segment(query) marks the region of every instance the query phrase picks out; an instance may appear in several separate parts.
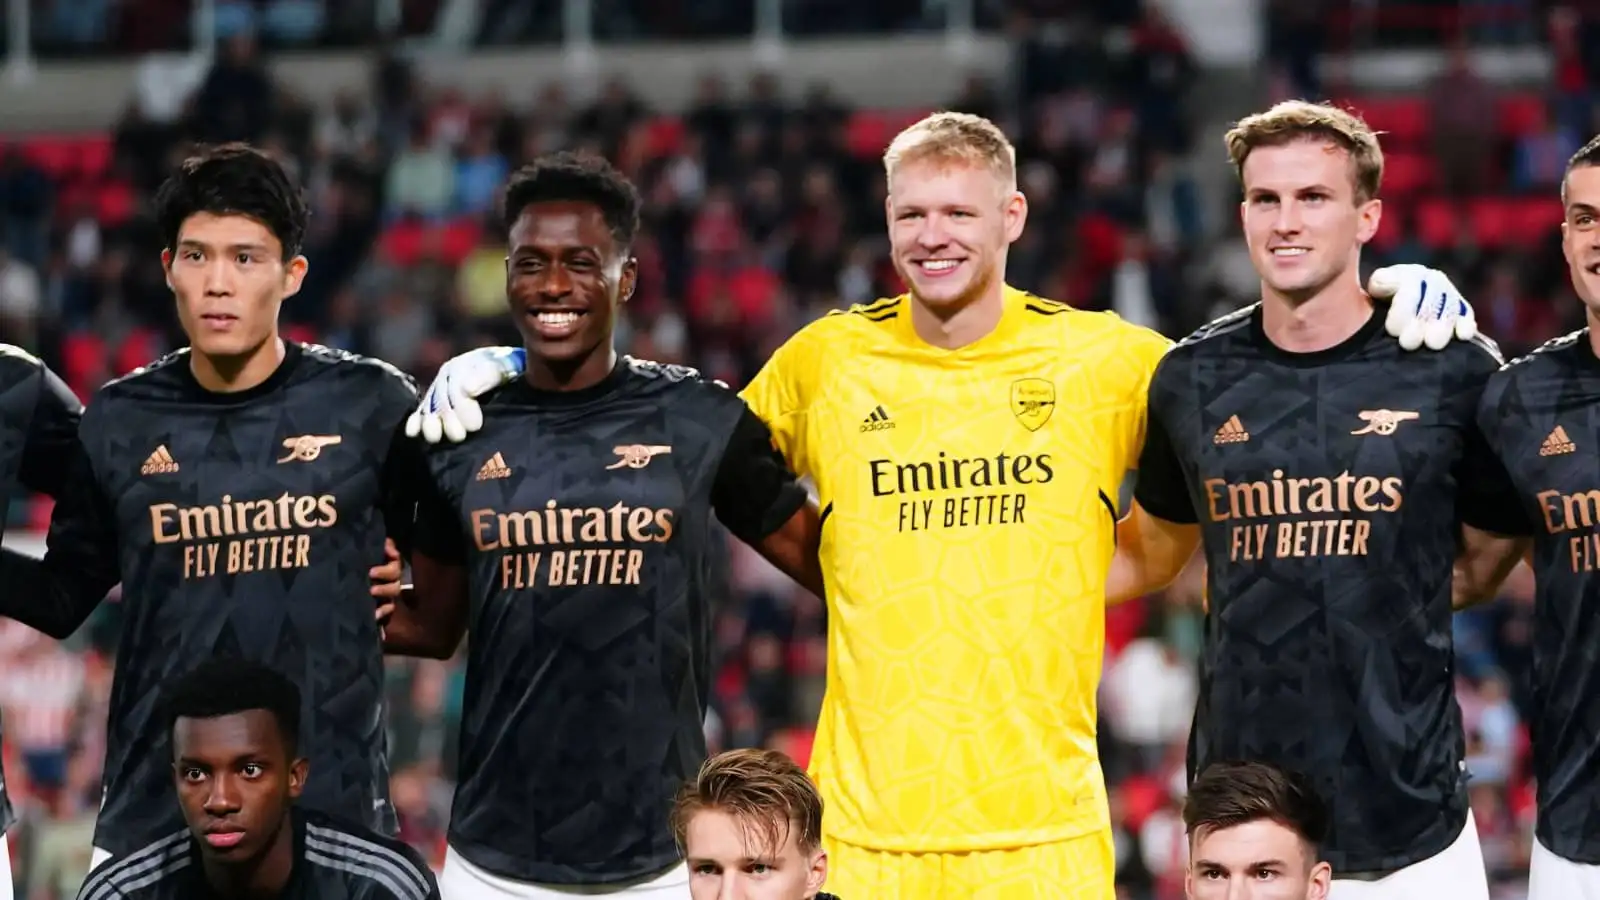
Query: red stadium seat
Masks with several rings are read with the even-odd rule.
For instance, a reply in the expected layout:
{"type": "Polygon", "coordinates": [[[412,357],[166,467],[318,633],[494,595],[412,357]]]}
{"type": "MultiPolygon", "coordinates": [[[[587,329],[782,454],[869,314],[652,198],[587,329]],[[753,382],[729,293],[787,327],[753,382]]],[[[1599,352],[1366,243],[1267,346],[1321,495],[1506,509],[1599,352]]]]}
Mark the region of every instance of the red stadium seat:
{"type": "Polygon", "coordinates": [[[1558,198],[1540,198],[1521,198],[1512,203],[1508,209],[1514,241],[1523,246],[1535,246],[1549,238],[1552,232],[1558,231],[1563,218],[1563,208],[1558,198]]]}
{"type": "Polygon", "coordinates": [[[1386,251],[1397,247],[1412,230],[1412,219],[1411,210],[1404,204],[1386,205],[1380,226],[1368,246],[1374,250],[1386,251]]]}
{"type": "Polygon", "coordinates": [[[1385,148],[1419,144],[1426,135],[1429,117],[1425,98],[1418,96],[1365,96],[1342,101],[1339,105],[1357,112],[1372,129],[1382,133],[1385,148]]]}
{"type": "Polygon", "coordinates": [[[399,222],[389,227],[380,238],[380,251],[384,259],[399,266],[411,266],[421,257],[425,236],[425,229],[422,224],[414,222],[399,222]]]}
{"type": "Polygon", "coordinates": [[[114,147],[112,138],[108,135],[87,135],[77,139],[81,176],[95,180],[104,177],[111,167],[114,147]]]}
{"type": "Polygon", "coordinates": [[[647,126],[648,132],[649,152],[651,156],[666,156],[677,152],[683,145],[686,129],[681,119],[673,116],[659,116],[651,119],[647,126]]]}
{"type": "Polygon", "coordinates": [[[95,193],[94,202],[97,216],[103,225],[114,226],[122,224],[132,218],[137,202],[136,194],[131,185],[118,181],[110,181],[99,186],[95,193]]]}
{"type": "Polygon", "coordinates": [[[87,400],[100,385],[97,375],[103,367],[106,356],[105,342],[94,332],[75,332],[66,335],[62,342],[62,376],[82,400],[87,400]]]}
{"type": "Polygon", "coordinates": [[[1462,226],[1461,214],[1455,203],[1449,200],[1435,198],[1422,201],[1416,206],[1414,222],[1418,238],[1429,249],[1438,249],[1456,246],[1462,226]]]}
{"type": "Polygon", "coordinates": [[[1482,197],[1468,202],[1468,217],[1475,244],[1484,249],[1499,249],[1511,245],[1515,240],[1514,230],[1515,224],[1513,216],[1514,201],[1493,197],[1482,197]]]}
{"type": "Polygon", "coordinates": [[[1548,107],[1543,97],[1537,94],[1513,94],[1500,97],[1498,103],[1498,131],[1502,137],[1518,137],[1529,133],[1539,128],[1548,117],[1548,107]]]}
{"type": "Polygon", "coordinates": [[[78,168],[76,147],[71,140],[52,136],[36,136],[25,141],[21,146],[24,156],[42,169],[54,179],[66,179],[78,168]]]}
{"type": "Polygon", "coordinates": [[[864,110],[856,113],[850,118],[847,127],[847,146],[854,155],[870,158],[880,156],[897,133],[927,115],[927,111],[904,111],[864,110]]]}
{"type": "Polygon", "coordinates": [[[135,329],[128,334],[117,348],[114,357],[114,374],[118,376],[124,375],[153,361],[161,354],[162,343],[156,333],[147,329],[135,329]]]}
{"type": "Polygon", "coordinates": [[[445,263],[453,267],[461,265],[479,244],[482,230],[479,221],[474,218],[466,218],[452,222],[442,228],[442,232],[439,236],[439,253],[445,263]]]}
{"type": "Polygon", "coordinates": [[[285,339],[302,343],[319,344],[322,339],[316,329],[312,326],[300,323],[289,323],[284,325],[281,333],[285,339]]]}
{"type": "Polygon", "coordinates": [[[1385,155],[1384,176],[1381,194],[1387,198],[1408,198],[1432,186],[1433,176],[1433,163],[1426,153],[1404,150],[1385,155]]]}

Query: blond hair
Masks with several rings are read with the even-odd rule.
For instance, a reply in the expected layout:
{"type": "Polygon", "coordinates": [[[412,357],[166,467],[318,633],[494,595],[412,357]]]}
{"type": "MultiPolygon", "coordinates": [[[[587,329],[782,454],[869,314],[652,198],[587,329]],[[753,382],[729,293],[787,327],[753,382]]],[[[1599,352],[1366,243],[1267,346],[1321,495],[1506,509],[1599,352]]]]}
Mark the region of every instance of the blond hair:
{"type": "Polygon", "coordinates": [[[724,752],[705,761],[696,777],[682,787],[673,806],[670,824],[680,851],[685,851],[687,828],[694,815],[707,810],[726,813],[762,837],[765,851],[776,852],[794,829],[800,851],[808,853],[820,847],[823,804],[819,792],[804,771],[787,756],[775,750],[745,749],[724,752]]]}
{"type": "Polygon", "coordinates": [[[1377,135],[1358,115],[1331,105],[1297,100],[1279,102],[1269,110],[1245,117],[1226,133],[1225,141],[1230,159],[1242,182],[1244,165],[1251,152],[1259,147],[1280,146],[1302,140],[1327,140],[1344,149],[1350,155],[1356,202],[1364,202],[1377,196],[1382,182],[1384,162],[1377,135]]]}
{"type": "Polygon", "coordinates": [[[989,120],[979,116],[955,112],[939,112],[930,115],[904,129],[891,141],[883,157],[886,175],[892,178],[896,170],[904,163],[923,161],[980,165],[987,167],[1010,189],[1016,189],[1016,153],[1014,147],[999,127],[989,120]]]}

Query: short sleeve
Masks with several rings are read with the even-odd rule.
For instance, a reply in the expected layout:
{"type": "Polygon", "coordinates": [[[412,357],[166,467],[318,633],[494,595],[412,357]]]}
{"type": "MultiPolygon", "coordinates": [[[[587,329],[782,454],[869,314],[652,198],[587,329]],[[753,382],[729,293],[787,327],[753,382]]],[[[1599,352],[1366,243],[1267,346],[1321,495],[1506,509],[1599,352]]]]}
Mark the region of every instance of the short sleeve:
{"type": "Polygon", "coordinates": [[[811,358],[809,336],[803,330],[777,349],[740,395],[750,410],[770,431],[770,443],[794,469],[802,474],[812,474],[812,455],[808,446],[806,421],[810,395],[809,387],[816,361],[811,358]]]}
{"type": "Polygon", "coordinates": [[[1117,354],[1116,365],[1131,367],[1123,377],[1127,387],[1127,406],[1122,418],[1117,443],[1121,451],[1122,471],[1137,468],[1142,448],[1147,440],[1150,388],[1159,365],[1172,345],[1167,338],[1151,330],[1139,327],[1130,327],[1122,340],[1122,352],[1117,354]]]}
{"type": "Polygon", "coordinates": [[[411,539],[414,550],[431,559],[444,563],[460,565],[467,561],[467,537],[455,509],[429,463],[427,449],[414,439],[407,439],[413,446],[413,452],[409,454],[413,464],[413,481],[407,491],[414,503],[414,519],[411,528],[411,539]]]}
{"type": "MultiPolygon", "coordinates": [[[[1485,376],[1480,391],[1472,405],[1474,419],[1464,427],[1462,455],[1455,469],[1457,488],[1457,516],[1462,523],[1489,533],[1507,536],[1530,536],[1536,528],[1502,459],[1501,429],[1507,424],[1507,419],[1520,420],[1524,418],[1520,409],[1513,409],[1508,394],[1514,393],[1510,374],[1504,370],[1485,376]]],[[[1498,355],[1492,352],[1487,354],[1497,363],[1498,355]]]]}
{"type": "Polygon", "coordinates": [[[807,494],[774,446],[771,430],[751,409],[742,404],[739,416],[724,450],[713,484],[712,501],[717,517],[736,537],[748,544],[753,544],[780,528],[806,502],[807,494]]]}
{"type": "Polygon", "coordinates": [[[59,498],[71,474],[71,466],[79,449],[79,429],[84,407],[68,386],[49,369],[41,365],[38,393],[19,468],[19,481],[30,490],[59,498]]]}
{"type": "Polygon", "coordinates": [[[1463,455],[1457,470],[1457,510],[1460,521],[1482,531],[1507,536],[1532,536],[1534,527],[1507,471],[1478,428],[1468,430],[1463,455]]]}
{"type": "Polygon", "coordinates": [[[1138,462],[1134,498],[1145,511],[1161,519],[1178,524],[1193,524],[1198,521],[1182,463],[1156,398],[1157,388],[1153,379],[1150,391],[1145,434],[1138,462]]]}

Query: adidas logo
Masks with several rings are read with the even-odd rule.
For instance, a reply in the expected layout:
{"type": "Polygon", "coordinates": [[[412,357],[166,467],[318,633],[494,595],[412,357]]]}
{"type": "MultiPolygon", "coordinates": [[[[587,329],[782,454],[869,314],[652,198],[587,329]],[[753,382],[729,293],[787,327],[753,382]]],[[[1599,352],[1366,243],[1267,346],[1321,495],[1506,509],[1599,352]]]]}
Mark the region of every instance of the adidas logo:
{"type": "Polygon", "coordinates": [[[895,428],[895,424],[890,418],[888,412],[879,404],[872,411],[864,420],[860,428],[860,432],[864,433],[876,431],[889,430],[895,428]]]}
{"type": "Polygon", "coordinates": [[[479,470],[474,478],[478,481],[482,481],[507,478],[511,475],[511,470],[505,462],[501,453],[497,452],[488,459],[479,470]]]}
{"type": "Polygon", "coordinates": [[[142,475],[169,474],[179,471],[179,465],[164,445],[159,445],[143,463],[140,470],[142,475]]]}
{"type": "Polygon", "coordinates": [[[1562,426],[1558,425],[1541,444],[1539,454],[1545,457],[1566,454],[1575,452],[1576,447],[1562,426]]]}
{"type": "Polygon", "coordinates": [[[1217,431],[1214,437],[1214,443],[1218,445],[1247,442],[1250,436],[1237,415],[1229,417],[1217,431]]]}

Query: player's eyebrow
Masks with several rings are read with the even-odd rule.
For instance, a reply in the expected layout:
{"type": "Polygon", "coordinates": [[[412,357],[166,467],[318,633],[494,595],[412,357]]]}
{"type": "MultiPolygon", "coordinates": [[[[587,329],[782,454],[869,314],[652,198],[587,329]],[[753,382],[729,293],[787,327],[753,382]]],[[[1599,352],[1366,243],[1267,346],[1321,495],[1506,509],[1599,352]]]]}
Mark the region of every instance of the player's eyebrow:
{"type": "Polygon", "coordinates": [[[1584,213],[1593,214],[1597,212],[1597,208],[1591,204],[1580,202],[1573,202],[1568,204],[1567,209],[1567,213],[1584,213]]]}
{"type": "MultiPolygon", "coordinates": [[[[265,252],[269,249],[264,244],[253,242],[239,242],[226,245],[224,249],[231,252],[253,251],[265,252]]],[[[197,249],[208,250],[212,249],[211,245],[205,242],[193,239],[183,239],[178,242],[181,249],[197,249]]]]}

